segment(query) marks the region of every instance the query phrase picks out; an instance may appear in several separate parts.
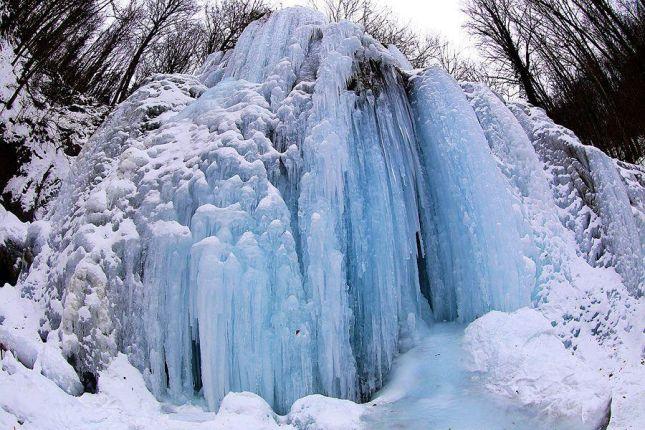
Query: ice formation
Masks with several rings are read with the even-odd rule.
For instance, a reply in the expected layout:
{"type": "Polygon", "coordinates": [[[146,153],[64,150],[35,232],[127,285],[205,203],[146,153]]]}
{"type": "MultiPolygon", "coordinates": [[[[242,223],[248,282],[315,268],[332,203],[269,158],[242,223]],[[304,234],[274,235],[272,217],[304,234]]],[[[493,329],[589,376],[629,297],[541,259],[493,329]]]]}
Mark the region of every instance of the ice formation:
{"type": "Polygon", "coordinates": [[[643,294],[643,172],[637,166],[621,166],[597,150],[583,146],[569,132],[554,125],[541,111],[519,104],[509,106],[482,85],[459,84],[437,67],[414,73],[398,50],[385,48],[351,22],[331,23],[307,8],[281,10],[247,27],[233,51],[212,54],[200,76],[156,75],[113,112],[83,150],[46,221],[29,226],[36,259],[18,284],[23,294],[43,304],[41,338],[55,338],[86,384],[119,352],[126,353],[157,397],[181,403],[202,395],[214,411],[229,391],[255,392],[279,413],[285,413],[298,398],[315,393],[352,400],[366,400],[381,387],[397,353],[412,344],[418,321],[453,320],[467,323],[491,310],[511,311],[526,305],[542,306],[558,325],[555,331],[575,349],[582,317],[599,321],[593,335],[605,340],[623,328],[625,308],[607,318],[587,313],[614,300],[634,300],[643,294]],[[614,267],[629,288],[593,295],[578,288],[570,264],[614,267]],[[560,294],[578,298],[589,308],[577,317],[578,301],[562,316],[561,307],[548,305],[560,294]]]}

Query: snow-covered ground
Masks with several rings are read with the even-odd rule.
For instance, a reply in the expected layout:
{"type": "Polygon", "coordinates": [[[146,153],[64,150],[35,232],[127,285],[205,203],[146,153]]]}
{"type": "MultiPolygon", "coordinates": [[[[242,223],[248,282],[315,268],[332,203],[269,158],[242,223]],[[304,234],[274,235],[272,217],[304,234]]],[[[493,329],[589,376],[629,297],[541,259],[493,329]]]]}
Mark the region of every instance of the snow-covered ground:
{"type": "MultiPolygon", "coordinates": [[[[489,344],[467,345],[466,351],[461,347],[465,325],[454,323],[438,323],[431,327],[418,346],[401,357],[393,372],[391,380],[369,405],[365,420],[365,428],[382,429],[402,428],[409,429],[503,429],[569,430],[596,429],[601,420],[594,416],[583,421],[579,412],[580,407],[590,407],[604,417],[609,401],[609,390],[601,382],[587,381],[579,386],[572,387],[566,382],[567,372],[557,360],[558,354],[557,343],[565,358],[574,361],[573,357],[565,353],[561,342],[552,333],[549,338],[555,344],[541,349],[541,353],[554,356],[548,366],[542,365],[537,355],[532,368],[517,367],[522,374],[519,384],[508,384],[508,380],[494,379],[507,390],[502,393],[489,391],[485,385],[486,372],[471,372],[467,370],[467,358],[469,354],[479,354],[496,347],[503,342],[512,342],[516,345],[512,355],[505,358],[514,364],[521,365],[522,350],[535,339],[528,336],[509,338],[486,333],[489,344]],[[534,402],[518,401],[515,390],[526,389],[528,396],[533,395],[534,402]],[[529,393],[531,383],[550,388],[553,392],[529,393]],[[595,389],[599,391],[600,403],[592,396],[584,396],[584,389],[595,389]],[[560,409],[548,408],[564,398],[565,402],[560,409]],[[558,399],[553,398],[554,392],[565,388],[558,399]],[[507,395],[509,390],[513,390],[513,396],[507,395]]],[[[487,371],[506,373],[509,368],[491,363],[487,371]]],[[[466,337],[471,336],[473,331],[483,332],[477,327],[472,327],[466,337]]]]}
{"type": "Polygon", "coordinates": [[[179,430],[184,429],[232,430],[327,429],[348,430],[360,428],[360,417],[363,411],[362,407],[350,401],[329,398],[317,395],[308,396],[296,402],[287,416],[277,416],[262,398],[252,393],[230,393],[224,399],[218,413],[209,412],[200,404],[177,406],[157,401],[145,386],[141,373],[130,364],[124,355],[119,355],[100,376],[101,390],[96,394],[86,393],[79,397],[70,396],[36,370],[30,370],[19,363],[8,351],[4,356],[0,373],[0,429],[15,429],[56,430],[60,429],[79,430],[99,429],[104,430],[139,429],[179,430]]]}
{"type": "Polygon", "coordinates": [[[365,408],[353,402],[316,395],[307,396],[295,402],[286,416],[278,416],[262,398],[253,393],[230,393],[224,399],[217,413],[208,411],[203,399],[195,399],[193,404],[177,406],[167,402],[159,402],[146,387],[142,374],[129,363],[125,355],[119,354],[100,375],[98,393],[82,393],[79,380],[71,366],[65,361],[56,346],[58,331],[51,332],[43,343],[38,334],[37,306],[33,301],[21,298],[16,288],[7,284],[0,289],[0,343],[2,357],[0,371],[0,429],[67,430],[175,429],[249,430],[308,429],[348,430],[360,428],[360,420],[365,408]]]}

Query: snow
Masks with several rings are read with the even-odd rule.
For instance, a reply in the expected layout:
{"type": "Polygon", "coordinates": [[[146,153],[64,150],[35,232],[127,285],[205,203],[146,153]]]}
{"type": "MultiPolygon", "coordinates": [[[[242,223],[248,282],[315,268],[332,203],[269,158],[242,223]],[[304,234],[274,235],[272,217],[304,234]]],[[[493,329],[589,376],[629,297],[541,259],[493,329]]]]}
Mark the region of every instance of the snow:
{"type": "Polygon", "coordinates": [[[83,388],[76,373],[72,367],[63,357],[58,346],[57,332],[50,332],[47,338],[47,342],[43,342],[39,334],[38,320],[34,317],[40,314],[37,304],[32,301],[20,297],[17,289],[7,284],[0,289],[0,344],[3,350],[10,351],[11,356],[16,358],[23,365],[28,368],[40,373],[70,395],[78,395],[82,393],[83,388]]]}
{"type": "Polygon", "coordinates": [[[26,239],[28,225],[22,222],[12,213],[8,211],[0,204],[0,244],[3,244],[9,241],[13,242],[19,245],[23,245],[26,239]]]}
{"type": "MultiPolygon", "coordinates": [[[[439,429],[469,429],[482,428],[571,430],[596,429],[598,422],[583,421],[580,416],[565,409],[562,415],[550,415],[537,403],[522,403],[515,398],[501,395],[507,387],[504,382],[529,385],[541,370],[550,368],[551,357],[544,364],[527,361],[520,371],[524,371],[528,381],[518,377],[516,381],[505,379],[504,369],[510,371],[512,375],[517,375],[516,369],[497,366],[494,360],[485,361],[488,370],[500,372],[499,378],[491,376],[493,383],[498,383],[501,393],[489,391],[481,374],[471,372],[467,361],[469,354],[477,353],[478,358],[498,357],[496,348],[518,340],[518,336],[508,339],[494,336],[496,327],[501,332],[514,330],[487,323],[496,315],[509,315],[494,311],[468,325],[464,336],[464,325],[456,323],[436,323],[422,334],[417,346],[398,358],[388,384],[368,405],[364,416],[365,428],[381,429],[400,428],[439,429]],[[492,333],[482,333],[481,327],[491,328],[492,333]],[[485,334],[491,336],[479,339],[475,334],[485,334]],[[478,342],[472,342],[473,335],[478,342]]],[[[545,378],[544,383],[564,389],[560,396],[569,405],[590,406],[588,397],[578,398],[579,394],[603,385],[586,379],[585,384],[576,384],[566,379],[556,379],[564,374],[556,372],[555,379],[545,378]]],[[[565,352],[561,342],[553,335],[550,348],[542,353],[548,355],[552,350],[565,352]]],[[[505,354],[508,350],[501,349],[498,354],[510,362],[518,356],[505,354]]],[[[604,385],[605,391],[600,391],[604,396],[606,407],[609,396],[608,386],[604,385]]]]}
{"type": "Polygon", "coordinates": [[[507,105],[483,85],[457,82],[437,67],[414,72],[395,49],[386,49],[350,22],[328,23],[317,13],[297,7],[275,13],[249,26],[233,51],[211,55],[200,76],[154,75],[112,113],[81,151],[46,219],[30,224],[24,241],[35,259],[16,287],[0,288],[7,304],[0,332],[8,349],[0,376],[3,387],[21,384],[34,402],[0,391],[1,419],[12,423],[13,416],[35,428],[122,428],[129,425],[145,428],[342,428],[432,425],[473,428],[516,427],[524,421],[546,428],[593,428],[604,419],[608,398],[612,397],[612,427],[623,428],[643,420],[637,406],[641,386],[630,379],[641,374],[643,336],[642,259],[643,194],[637,167],[623,166],[583,144],[536,109],[522,104],[507,105]],[[88,374],[98,377],[98,394],[80,394],[75,370],[87,382],[88,374]],[[468,353],[476,357],[470,369],[461,360],[468,355],[460,346],[464,325],[476,320],[466,331],[468,353]],[[51,397],[56,410],[48,422],[38,407],[51,397]],[[538,358],[558,357],[553,366],[530,366],[538,358]]]}
{"type": "Polygon", "coordinates": [[[566,420],[576,419],[588,428],[598,428],[607,423],[611,397],[608,378],[566,350],[547,318],[534,309],[523,308],[510,314],[494,311],[473,322],[465,331],[464,344],[469,370],[482,374],[483,382],[490,391],[515,400],[519,403],[538,409],[553,419],[566,420]]]}
{"type": "Polygon", "coordinates": [[[362,428],[361,419],[365,412],[365,407],[348,400],[335,399],[319,395],[310,395],[296,401],[291,408],[289,415],[288,421],[298,429],[313,430],[357,430],[362,428]]]}
{"type": "MultiPolygon", "coordinates": [[[[574,233],[579,250],[591,265],[601,267],[615,267],[633,296],[642,296],[645,283],[645,256],[643,236],[643,184],[633,184],[637,180],[633,172],[630,176],[625,167],[620,167],[616,162],[596,148],[583,145],[571,131],[553,123],[541,109],[518,102],[508,105],[531,140],[548,176],[554,200],[560,209],[559,215],[563,225],[574,233]]],[[[634,171],[638,171],[639,167],[633,166],[634,171]]]]}
{"type": "Polygon", "coordinates": [[[250,392],[230,393],[223,399],[218,413],[206,412],[198,405],[186,405],[179,407],[157,401],[147,388],[140,372],[129,363],[125,355],[119,354],[100,375],[100,391],[96,394],[86,393],[79,397],[69,396],[47,378],[17,362],[10,351],[2,357],[0,373],[0,424],[22,429],[51,430],[66,428],[72,430],[98,429],[105,430],[118,430],[128,428],[176,430],[188,428],[218,430],[246,429],[275,430],[358,429],[363,408],[353,402],[319,396],[310,396],[300,399],[286,416],[277,416],[262,398],[250,392]],[[15,387],[20,387],[18,396],[15,392],[15,387]]]}
{"type": "Polygon", "coordinates": [[[312,395],[297,400],[285,416],[277,415],[261,397],[247,392],[226,394],[218,412],[206,412],[200,402],[178,406],[157,400],[147,388],[142,374],[130,364],[125,354],[118,354],[106,369],[99,373],[99,392],[75,397],[68,395],[43,375],[22,365],[9,351],[4,354],[0,375],[0,404],[5,415],[0,417],[11,425],[20,420],[24,429],[119,429],[123,428],[162,429],[206,428],[211,429],[260,429],[323,430],[404,427],[421,428],[495,428],[502,425],[506,428],[571,429],[598,428],[590,413],[583,422],[579,411],[607,404],[609,386],[600,374],[566,352],[547,320],[534,310],[523,309],[510,315],[493,311],[467,327],[462,351],[463,324],[437,323],[421,332],[417,346],[397,359],[392,375],[386,387],[368,404],[360,405],[350,401],[312,395]],[[545,402],[553,401],[555,395],[560,403],[549,403],[548,413],[544,414],[545,402]],[[538,365],[531,359],[542,356],[546,365],[538,365]],[[21,386],[20,396],[14,395],[10,387],[21,386]],[[499,395],[490,395],[486,390],[492,387],[499,395]],[[523,401],[512,401],[506,397],[520,397],[523,401]],[[475,357],[474,364],[468,364],[469,355],[475,357]],[[519,396],[510,387],[526,394],[519,396]]]}

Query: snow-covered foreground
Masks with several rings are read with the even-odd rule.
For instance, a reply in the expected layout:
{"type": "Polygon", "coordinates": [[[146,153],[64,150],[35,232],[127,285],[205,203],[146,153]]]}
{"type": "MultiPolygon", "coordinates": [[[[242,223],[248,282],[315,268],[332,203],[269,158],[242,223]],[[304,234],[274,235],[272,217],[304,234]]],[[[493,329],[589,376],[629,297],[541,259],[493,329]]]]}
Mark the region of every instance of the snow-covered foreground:
{"type": "Polygon", "coordinates": [[[174,429],[220,429],[224,430],[271,429],[350,429],[359,427],[363,406],[350,401],[330,398],[319,395],[311,395],[298,400],[292,405],[290,413],[284,417],[276,415],[266,401],[252,393],[228,393],[217,412],[209,412],[203,397],[181,406],[157,400],[146,386],[142,373],[132,366],[124,354],[119,354],[99,376],[97,394],[83,393],[74,370],[64,359],[56,345],[56,331],[48,337],[48,342],[42,342],[38,334],[38,307],[36,303],[20,297],[16,288],[7,284],[0,289],[0,429],[67,430],[174,429]]]}
{"type": "Polygon", "coordinates": [[[96,394],[86,393],[79,397],[70,396],[49,380],[35,370],[28,369],[15,360],[8,352],[2,360],[3,369],[0,373],[0,429],[71,430],[90,430],[153,429],[157,430],[204,429],[214,430],[281,429],[346,429],[359,428],[363,407],[347,400],[333,399],[318,395],[311,395],[296,402],[287,416],[277,416],[263,399],[252,393],[230,393],[224,399],[218,413],[210,412],[198,404],[177,406],[157,401],[145,386],[142,375],[129,363],[124,355],[119,355],[101,375],[101,390],[96,394]]]}
{"type": "Polygon", "coordinates": [[[613,403],[611,429],[638,429],[645,423],[639,406],[645,400],[639,382],[643,377],[642,365],[620,369],[613,379],[568,352],[547,320],[538,311],[524,308],[512,313],[492,312],[468,325],[454,323],[435,323],[430,326],[420,325],[415,347],[398,357],[387,383],[369,403],[361,404],[314,394],[297,400],[285,416],[278,416],[263,399],[252,393],[228,393],[217,413],[209,411],[202,398],[180,406],[157,400],[147,388],[142,374],[120,353],[99,376],[98,393],[78,395],[73,371],[53,346],[38,339],[35,303],[19,297],[17,289],[6,284],[0,291],[0,336],[6,342],[0,369],[0,428],[49,430],[60,429],[287,429],[495,429],[594,430],[606,426],[612,396],[621,400],[613,403]]]}

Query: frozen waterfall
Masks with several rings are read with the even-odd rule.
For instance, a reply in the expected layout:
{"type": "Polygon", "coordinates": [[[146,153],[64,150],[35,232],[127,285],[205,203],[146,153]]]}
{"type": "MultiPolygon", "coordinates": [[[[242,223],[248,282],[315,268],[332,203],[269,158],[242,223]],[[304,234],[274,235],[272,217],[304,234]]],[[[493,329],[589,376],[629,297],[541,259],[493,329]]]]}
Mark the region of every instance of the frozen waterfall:
{"type": "Polygon", "coordinates": [[[629,188],[629,173],[601,152],[584,146],[536,109],[522,104],[508,105],[483,86],[459,83],[437,67],[414,72],[395,49],[386,49],[353,23],[330,23],[310,9],[290,7],[249,25],[232,51],[211,54],[200,76],[156,75],[117,108],[83,150],[48,219],[52,228],[19,288],[48,307],[41,331],[63,329],[63,351],[81,374],[94,374],[118,352],[126,352],[156,396],[179,403],[201,396],[214,411],[229,391],[250,391],[261,395],[278,413],[286,412],[295,400],[312,392],[364,402],[382,386],[397,354],[415,344],[417,323],[439,321],[469,322],[491,310],[509,311],[546,302],[555,286],[572,282],[568,264],[582,255],[589,264],[615,267],[635,296],[643,294],[643,234],[631,235],[643,227],[643,196],[629,188]]]}

